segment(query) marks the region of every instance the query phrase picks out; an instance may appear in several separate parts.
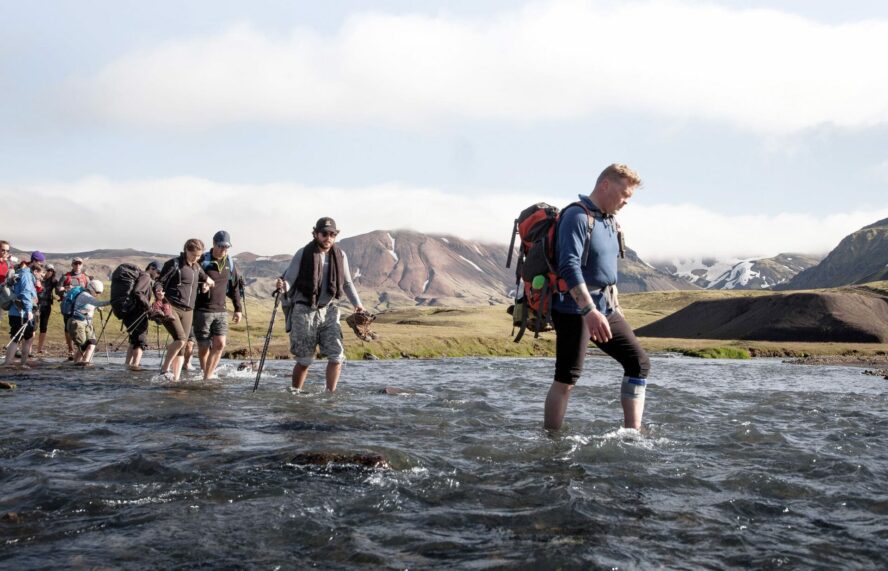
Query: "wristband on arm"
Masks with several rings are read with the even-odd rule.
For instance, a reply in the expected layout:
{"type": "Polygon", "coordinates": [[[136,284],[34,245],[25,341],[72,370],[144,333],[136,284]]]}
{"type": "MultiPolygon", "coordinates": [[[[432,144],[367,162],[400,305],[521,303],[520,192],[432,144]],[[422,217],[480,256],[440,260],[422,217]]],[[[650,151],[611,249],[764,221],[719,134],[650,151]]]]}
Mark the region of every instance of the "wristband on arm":
{"type": "Polygon", "coordinates": [[[580,312],[583,317],[584,316],[591,312],[594,308],[594,305],[591,303],[580,309],[580,312]]]}

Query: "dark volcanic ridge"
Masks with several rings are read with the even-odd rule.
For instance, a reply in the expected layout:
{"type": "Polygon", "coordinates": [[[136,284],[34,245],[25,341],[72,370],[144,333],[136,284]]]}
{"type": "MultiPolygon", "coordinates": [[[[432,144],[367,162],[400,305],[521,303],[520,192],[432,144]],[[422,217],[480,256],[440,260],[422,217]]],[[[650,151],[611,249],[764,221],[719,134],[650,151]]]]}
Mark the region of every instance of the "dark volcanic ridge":
{"type": "Polygon", "coordinates": [[[830,292],[805,292],[757,297],[699,301],[660,320],[636,330],[638,336],[695,339],[724,339],[772,341],[874,343],[888,343],[888,299],[872,294],[847,291],[830,292]]]}

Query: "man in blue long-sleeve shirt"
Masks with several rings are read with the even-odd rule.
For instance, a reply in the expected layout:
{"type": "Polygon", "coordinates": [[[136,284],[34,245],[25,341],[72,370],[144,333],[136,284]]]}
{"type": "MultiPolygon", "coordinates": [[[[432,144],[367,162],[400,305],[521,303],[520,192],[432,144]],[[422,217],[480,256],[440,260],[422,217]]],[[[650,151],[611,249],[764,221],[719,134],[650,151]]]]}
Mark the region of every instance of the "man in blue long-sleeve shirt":
{"type": "Polygon", "coordinates": [[[586,349],[590,339],[601,349],[620,363],[624,369],[621,392],[621,403],[624,414],[624,427],[639,429],[643,415],[646,381],[650,366],[649,359],[617,307],[615,292],[620,241],[618,228],[613,215],[627,203],[641,183],[639,176],[626,165],[612,164],[601,173],[591,194],[580,198],[579,204],[569,206],[562,211],[556,231],[556,258],[559,276],[567,282],[568,293],[554,293],[552,316],[556,331],[556,369],[553,383],[548,392],[545,405],[545,427],[551,429],[561,429],[571,391],[582,373],[586,349]]]}

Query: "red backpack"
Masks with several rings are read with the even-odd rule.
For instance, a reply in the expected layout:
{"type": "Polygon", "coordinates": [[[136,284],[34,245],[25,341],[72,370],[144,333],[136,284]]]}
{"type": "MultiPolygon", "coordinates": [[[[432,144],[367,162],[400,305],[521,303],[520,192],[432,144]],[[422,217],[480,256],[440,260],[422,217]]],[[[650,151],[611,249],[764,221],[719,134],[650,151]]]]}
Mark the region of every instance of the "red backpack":
{"type": "Polygon", "coordinates": [[[519,330],[514,340],[517,344],[521,340],[530,321],[537,339],[540,331],[551,329],[551,299],[554,292],[564,293],[568,291],[566,282],[558,276],[555,248],[555,232],[561,213],[568,208],[575,205],[583,208],[589,221],[581,264],[586,265],[589,252],[589,242],[595,221],[592,211],[580,200],[569,205],[563,210],[545,203],[537,203],[522,211],[514,222],[506,267],[510,267],[515,247],[515,237],[520,236],[516,267],[515,303],[512,309],[513,327],[518,326],[519,330]]]}

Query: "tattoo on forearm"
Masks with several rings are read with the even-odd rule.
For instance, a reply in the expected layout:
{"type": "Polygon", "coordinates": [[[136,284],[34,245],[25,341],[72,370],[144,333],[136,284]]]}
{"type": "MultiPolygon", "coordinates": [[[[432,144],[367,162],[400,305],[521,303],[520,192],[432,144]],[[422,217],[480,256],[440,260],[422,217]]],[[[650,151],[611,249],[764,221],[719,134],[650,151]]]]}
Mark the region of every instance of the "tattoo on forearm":
{"type": "Polygon", "coordinates": [[[578,306],[582,308],[592,303],[592,298],[585,283],[581,283],[570,289],[570,294],[578,306]]]}

